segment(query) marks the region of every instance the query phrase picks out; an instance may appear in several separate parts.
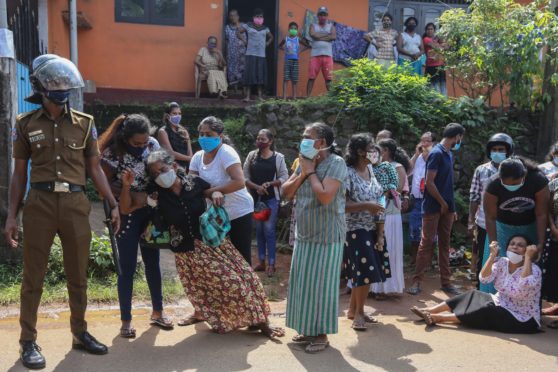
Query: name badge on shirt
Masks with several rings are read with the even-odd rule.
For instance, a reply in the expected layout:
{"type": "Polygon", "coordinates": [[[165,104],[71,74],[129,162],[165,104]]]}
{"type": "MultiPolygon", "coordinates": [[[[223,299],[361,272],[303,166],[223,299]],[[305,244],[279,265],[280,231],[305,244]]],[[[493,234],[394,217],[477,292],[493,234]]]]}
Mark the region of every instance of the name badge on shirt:
{"type": "Polygon", "coordinates": [[[30,132],[29,137],[30,143],[33,143],[38,141],[43,140],[46,138],[42,131],[36,131],[31,133],[30,132]]]}

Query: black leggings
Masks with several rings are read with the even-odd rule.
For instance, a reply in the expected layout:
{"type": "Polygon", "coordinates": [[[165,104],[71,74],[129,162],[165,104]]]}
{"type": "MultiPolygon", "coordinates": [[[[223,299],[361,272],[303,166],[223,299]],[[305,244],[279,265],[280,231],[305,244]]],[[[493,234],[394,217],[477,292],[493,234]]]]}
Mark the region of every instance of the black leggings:
{"type": "Polygon", "coordinates": [[[248,214],[237,218],[231,221],[231,228],[229,234],[230,239],[232,243],[245,259],[251,266],[251,256],[252,234],[252,213],[248,214]]]}

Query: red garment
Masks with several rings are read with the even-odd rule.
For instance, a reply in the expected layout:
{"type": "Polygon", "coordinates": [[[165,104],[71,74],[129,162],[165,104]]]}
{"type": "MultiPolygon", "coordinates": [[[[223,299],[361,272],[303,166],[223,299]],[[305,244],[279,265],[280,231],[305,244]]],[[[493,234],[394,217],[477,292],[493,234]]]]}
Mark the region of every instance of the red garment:
{"type": "Polygon", "coordinates": [[[428,44],[432,42],[440,42],[437,37],[432,38],[427,36],[423,38],[423,42],[427,58],[426,63],[426,67],[435,67],[444,65],[444,61],[442,56],[438,53],[430,46],[428,44]]]}

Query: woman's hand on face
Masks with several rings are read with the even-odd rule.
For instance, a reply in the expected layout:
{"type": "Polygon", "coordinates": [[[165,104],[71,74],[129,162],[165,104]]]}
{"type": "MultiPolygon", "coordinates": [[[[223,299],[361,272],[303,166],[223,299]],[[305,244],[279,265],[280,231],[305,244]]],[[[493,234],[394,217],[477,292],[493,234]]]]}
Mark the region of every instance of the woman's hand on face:
{"type": "Polygon", "coordinates": [[[495,258],[499,256],[499,245],[497,241],[492,241],[489,246],[490,250],[490,255],[494,257],[495,258]]]}
{"type": "Polygon", "coordinates": [[[125,169],[122,173],[122,177],[121,178],[123,187],[130,188],[133,183],[135,179],[135,174],[133,170],[129,169],[125,169]]]}
{"type": "Polygon", "coordinates": [[[368,212],[372,215],[379,215],[384,213],[385,212],[385,208],[382,205],[374,203],[375,202],[369,202],[368,205],[368,209],[367,207],[368,212]]]}
{"type": "Polygon", "coordinates": [[[219,207],[223,205],[224,203],[224,196],[221,192],[217,191],[214,191],[211,196],[212,202],[214,205],[219,207]]]}
{"type": "Polygon", "coordinates": [[[535,261],[538,259],[539,251],[538,247],[535,245],[530,245],[526,247],[525,257],[531,258],[531,261],[535,261]]]}

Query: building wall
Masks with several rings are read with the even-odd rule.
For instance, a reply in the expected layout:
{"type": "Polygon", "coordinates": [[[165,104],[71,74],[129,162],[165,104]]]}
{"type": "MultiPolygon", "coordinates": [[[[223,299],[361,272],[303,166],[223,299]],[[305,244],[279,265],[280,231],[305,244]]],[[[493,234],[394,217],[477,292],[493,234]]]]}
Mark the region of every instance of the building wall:
{"type": "MultiPolygon", "coordinates": [[[[194,92],[193,61],[200,47],[204,45],[209,34],[221,37],[223,28],[224,0],[185,0],[185,25],[181,27],[122,23],[115,22],[114,1],[78,0],[78,10],[85,14],[93,26],[91,30],[78,30],[78,38],[79,68],[85,79],[94,81],[98,88],[110,88],[140,90],[182,92],[194,92]]],[[[302,24],[306,7],[315,11],[323,3],[328,5],[331,17],[340,22],[347,23],[366,30],[368,22],[368,0],[350,0],[346,2],[315,0],[279,0],[279,34],[275,37],[285,37],[289,22],[293,21],[302,24]]],[[[62,11],[67,10],[68,0],[49,0],[49,51],[69,58],[69,30],[62,17],[62,11]]],[[[301,68],[299,95],[305,94],[309,50],[303,54],[300,64],[301,68]]],[[[277,84],[280,94],[283,75],[283,52],[279,53],[277,84]]],[[[319,78],[314,92],[317,94],[325,90],[323,79],[319,78]]]]}

